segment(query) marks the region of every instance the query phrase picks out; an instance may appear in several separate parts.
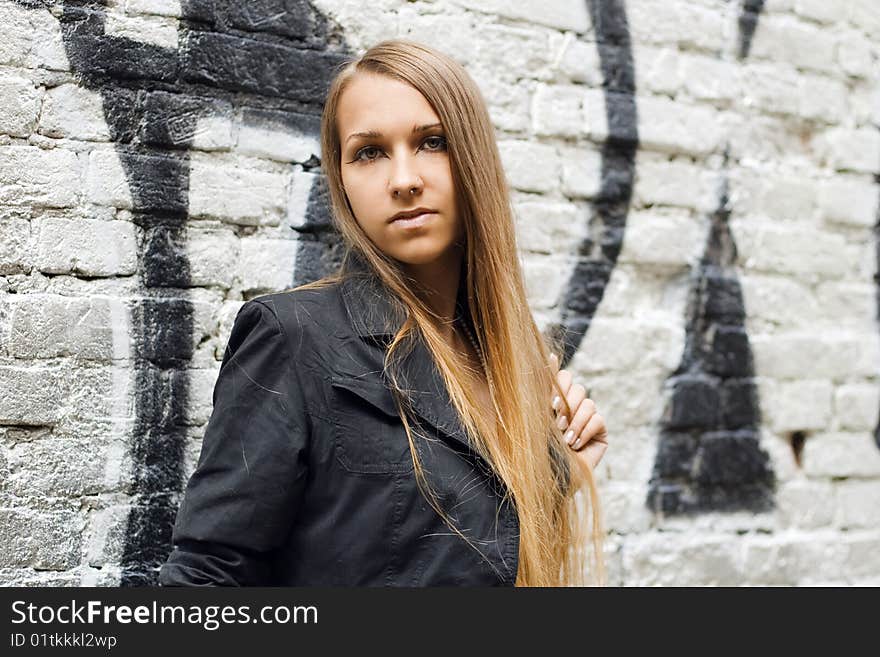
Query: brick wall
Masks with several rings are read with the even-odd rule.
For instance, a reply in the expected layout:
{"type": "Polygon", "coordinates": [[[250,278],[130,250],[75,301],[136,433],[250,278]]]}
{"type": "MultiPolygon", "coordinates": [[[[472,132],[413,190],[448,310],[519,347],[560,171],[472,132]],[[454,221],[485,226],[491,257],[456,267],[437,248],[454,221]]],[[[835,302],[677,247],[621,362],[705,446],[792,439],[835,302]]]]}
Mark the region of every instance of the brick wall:
{"type": "Polygon", "coordinates": [[[329,228],[317,133],[322,99],[332,65],[384,38],[400,35],[433,44],[465,64],[488,100],[511,186],[532,309],[542,329],[566,336],[566,365],[587,386],[608,421],[613,445],[600,467],[612,583],[624,585],[799,584],[880,584],[880,359],[876,226],[880,217],[880,16],[872,0],[679,0],[545,0],[541,2],[379,0],[368,4],[343,0],[292,1],[119,0],[100,3],[5,0],[0,5],[0,578],[3,584],[113,585],[150,583],[167,550],[180,489],[194,466],[211,406],[212,387],[234,315],[244,299],[318,278],[338,264],[338,241],[329,228]]]}

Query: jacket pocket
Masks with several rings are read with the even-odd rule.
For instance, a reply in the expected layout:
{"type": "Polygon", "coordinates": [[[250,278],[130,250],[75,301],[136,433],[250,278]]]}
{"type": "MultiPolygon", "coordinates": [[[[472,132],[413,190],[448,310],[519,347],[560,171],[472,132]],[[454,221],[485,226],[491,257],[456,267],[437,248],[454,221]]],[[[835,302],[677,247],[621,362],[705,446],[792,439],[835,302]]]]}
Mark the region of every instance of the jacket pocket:
{"type": "Polygon", "coordinates": [[[333,427],[337,458],[343,467],[350,472],[366,474],[391,474],[412,471],[413,465],[408,440],[391,391],[382,384],[351,377],[334,376],[330,377],[333,390],[332,410],[333,427]]]}

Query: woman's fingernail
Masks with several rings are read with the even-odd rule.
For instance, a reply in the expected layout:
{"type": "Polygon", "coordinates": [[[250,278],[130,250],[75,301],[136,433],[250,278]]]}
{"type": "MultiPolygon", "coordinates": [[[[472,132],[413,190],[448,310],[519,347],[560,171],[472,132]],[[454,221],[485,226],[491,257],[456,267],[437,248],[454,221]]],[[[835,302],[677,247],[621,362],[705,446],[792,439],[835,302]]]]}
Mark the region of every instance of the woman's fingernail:
{"type": "Polygon", "coordinates": [[[572,444],[572,439],[573,441],[574,434],[573,430],[569,430],[565,435],[564,438],[566,442],[570,445],[572,444]]]}
{"type": "Polygon", "coordinates": [[[577,449],[579,448],[581,443],[581,439],[579,437],[578,440],[574,442],[571,446],[573,447],[571,448],[577,449]]]}
{"type": "Polygon", "coordinates": [[[568,421],[566,416],[562,416],[558,419],[557,424],[560,430],[562,430],[566,429],[568,425],[568,421]]]}
{"type": "Polygon", "coordinates": [[[557,394],[553,399],[552,403],[552,407],[555,411],[556,410],[561,400],[559,396],[557,394]]]}

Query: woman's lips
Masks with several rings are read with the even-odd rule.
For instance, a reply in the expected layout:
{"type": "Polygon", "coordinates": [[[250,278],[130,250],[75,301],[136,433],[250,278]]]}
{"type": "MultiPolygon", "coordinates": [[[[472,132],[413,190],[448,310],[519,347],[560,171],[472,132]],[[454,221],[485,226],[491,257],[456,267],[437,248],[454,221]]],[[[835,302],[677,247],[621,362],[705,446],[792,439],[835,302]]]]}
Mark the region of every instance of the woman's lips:
{"type": "Polygon", "coordinates": [[[413,217],[396,219],[391,223],[402,228],[414,228],[422,226],[429,222],[437,213],[431,212],[426,212],[413,217]]]}

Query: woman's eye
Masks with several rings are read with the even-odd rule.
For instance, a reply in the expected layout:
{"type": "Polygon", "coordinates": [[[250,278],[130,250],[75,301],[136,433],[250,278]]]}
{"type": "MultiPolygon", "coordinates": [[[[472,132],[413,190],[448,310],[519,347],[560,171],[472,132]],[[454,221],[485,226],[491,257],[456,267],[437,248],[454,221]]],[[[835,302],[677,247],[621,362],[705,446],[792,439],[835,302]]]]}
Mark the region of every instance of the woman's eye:
{"type": "Polygon", "coordinates": [[[426,139],[424,143],[428,143],[432,140],[438,140],[436,148],[438,150],[446,145],[446,137],[438,135],[434,135],[426,139]]]}
{"type": "Polygon", "coordinates": [[[372,151],[379,150],[374,147],[370,146],[362,149],[358,152],[355,159],[358,160],[362,160],[371,161],[377,158],[365,158],[361,156],[367,152],[372,151]]]}
{"type": "MultiPolygon", "coordinates": [[[[438,135],[434,135],[427,138],[423,141],[423,144],[429,144],[430,142],[429,150],[436,151],[444,150],[446,145],[446,140],[445,136],[438,135]]],[[[381,150],[373,146],[368,146],[359,150],[354,158],[357,161],[371,162],[379,158],[377,157],[365,157],[365,154],[369,152],[375,151],[379,152],[381,150]]]]}

